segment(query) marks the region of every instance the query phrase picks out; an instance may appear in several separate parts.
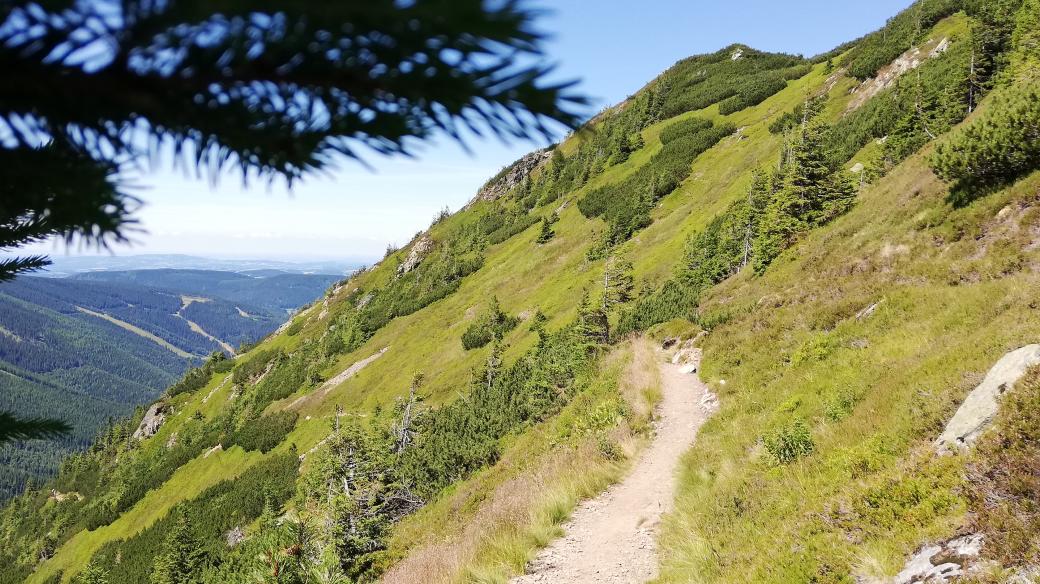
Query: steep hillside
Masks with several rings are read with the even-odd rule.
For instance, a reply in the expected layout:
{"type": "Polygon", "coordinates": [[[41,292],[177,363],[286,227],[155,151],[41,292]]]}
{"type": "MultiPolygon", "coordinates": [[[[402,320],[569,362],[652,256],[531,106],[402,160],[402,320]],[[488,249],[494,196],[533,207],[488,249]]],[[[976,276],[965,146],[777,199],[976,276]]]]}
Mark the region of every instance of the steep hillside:
{"type": "MultiPolygon", "coordinates": [[[[669,582],[888,582],[920,546],[971,533],[982,536],[981,555],[995,561],[975,578],[1007,578],[1001,571],[1040,561],[1030,516],[991,509],[981,488],[1003,489],[1011,509],[1035,509],[1037,495],[996,473],[981,453],[938,457],[931,445],[958,404],[1001,354],[1037,340],[1040,163],[1036,41],[1037,0],[920,0],[878,32],[812,60],[735,46],[680,62],[556,147],[529,155],[493,178],[463,211],[441,217],[407,246],[348,280],[229,366],[210,363],[167,392],[158,406],[166,415],[153,437],[131,438],[140,417],[115,425],[87,453],[70,459],[53,483],[13,500],[0,517],[2,582],[92,581],[315,582],[503,582],[525,571],[579,503],[627,475],[652,439],[661,386],[654,343],[704,351],[700,375],[720,401],[683,460],[674,509],[663,521],[658,540],[659,580],[669,582]],[[995,535],[1005,516],[1022,517],[1013,546],[995,535]]],[[[1027,432],[1008,437],[1016,481],[1039,461],[1027,432]]],[[[1004,414],[1003,428],[1027,427],[1032,383],[1018,405],[1004,414]]]]}
{"type": "Polygon", "coordinates": [[[69,452],[85,449],[107,420],[124,417],[136,407],[150,403],[185,372],[219,350],[231,354],[236,347],[259,340],[283,323],[288,302],[298,301],[297,307],[320,295],[336,277],[286,274],[258,277],[211,271],[190,272],[194,279],[177,270],[106,273],[104,278],[50,278],[24,277],[0,287],[0,408],[29,416],[44,412],[68,421],[74,429],[70,435],[57,441],[33,441],[0,447],[0,499],[20,493],[30,478],[41,482],[53,475],[69,452]]]}

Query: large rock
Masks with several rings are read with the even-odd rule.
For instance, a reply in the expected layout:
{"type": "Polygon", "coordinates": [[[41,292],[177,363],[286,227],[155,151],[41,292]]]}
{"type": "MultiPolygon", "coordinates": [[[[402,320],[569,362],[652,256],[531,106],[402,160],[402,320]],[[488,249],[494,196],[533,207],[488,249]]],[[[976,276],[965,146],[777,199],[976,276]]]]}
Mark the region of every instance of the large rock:
{"type": "Polygon", "coordinates": [[[961,405],[936,442],[937,449],[943,453],[968,448],[992,422],[999,409],[998,398],[1018,381],[1029,368],[1040,363],[1040,344],[1031,344],[1007,353],[991,368],[980,385],[973,390],[961,405]]]}
{"type": "Polygon", "coordinates": [[[166,405],[162,402],[156,402],[150,406],[140,424],[133,434],[133,438],[140,440],[153,436],[159,429],[163,423],[166,417],[166,405]]]}
{"type": "Polygon", "coordinates": [[[427,235],[423,235],[413,244],[407,257],[402,264],[398,266],[397,275],[401,276],[415,269],[433,248],[433,240],[427,235]]]}
{"type": "Polygon", "coordinates": [[[909,560],[902,571],[892,580],[892,584],[916,584],[920,583],[939,584],[955,581],[975,571],[983,542],[982,535],[974,534],[956,538],[947,542],[923,547],[909,560]]]}
{"type": "Polygon", "coordinates": [[[520,184],[533,172],[540,167],[552,157],[552,151],[547,149],[532,152],[526,155],[508,167],[504,171],[484,185],[478,192],[473,201],[492,201],[501,197],[520,184]]]}

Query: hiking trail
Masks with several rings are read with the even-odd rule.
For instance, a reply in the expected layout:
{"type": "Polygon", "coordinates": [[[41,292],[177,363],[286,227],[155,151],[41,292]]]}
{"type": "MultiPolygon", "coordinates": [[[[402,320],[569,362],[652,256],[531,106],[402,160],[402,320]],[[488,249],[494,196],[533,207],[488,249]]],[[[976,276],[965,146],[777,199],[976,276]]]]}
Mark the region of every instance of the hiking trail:
{"type": "Polygon", "coordinates": [[[686,345],[672,359],[670,354],[658,352],[663,398],[658,406],[654,438],[640,454],[631,471],[624,479],[596,497],[580,504],[564,527],[564,535],[542,550],[527,567],[528,573],[510,580],[512,584],[550,583],[555,584],[579,584],[592,583],[627,584],[647,582],[657,576],[656,536],[661,517],[672,509],[677,482],[677,472],[681,456],[693,443],[699,428],[716,407],[716,398],[697,375],[701,352],[686,345]]]}

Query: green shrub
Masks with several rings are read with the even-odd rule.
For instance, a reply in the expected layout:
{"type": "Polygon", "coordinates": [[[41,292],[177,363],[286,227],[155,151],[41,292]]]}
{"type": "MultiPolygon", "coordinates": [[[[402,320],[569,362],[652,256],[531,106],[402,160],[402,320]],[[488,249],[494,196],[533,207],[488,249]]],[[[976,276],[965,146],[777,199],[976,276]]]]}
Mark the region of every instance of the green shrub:
{"type": "Polygon", "coordinates": [[[285,334],[290,337],[295,336],[302,330],[305,323],[305,319],[301,318],[294,318],[292,322],[285,330],[285,334]]]}
{"type": "Polygon", "coordinates": [[[764,445],[773,462],[781,465],[788,464],[801,457],[811,454],[815,448],[810,429],[804,421],[799,420],[779,428],[764,438],[764,445]]]}
{"type": "Polygon", "coordinates": [[[296,451],[270,457],[255,464],[235,479],[226,480],[208,488],[196,497],[178,505],[165,516],[148,527],[127,539],[106,543],[96,553],[92,561],[109,572],[109,584],[138,584],[149,581],[155,559],[168,535],[175,527],[181,515],[190,518],[193,539],[199,542],[205,564],[215,564],[227,549],[223,534],[232,528],[246,526],[260,516],[266,503],[278,508],[295,493],[299,457],[296,451]]]}
{"type": "Polygon", "coordinates": [[[280,355],[280,352],[271,349],[257,351],[247,359],[239,361],[234,370],[232,380],[234,384],[239,385],[253,381],[265,371],[270,363],[280,355]]]}
{"type": "Polygon", "coordinates": [[[183,393],[193,392],[205,386],[209,381],[214,373],[225,373],[233,367],[234,363],[222,350],[211,355],[202,367],[189,369],[179,381],[167,389],[166,394],[171,397],[183,393]]]}
{"type": "Polygon", "coordinates": [[[501,310],[497,298],[493,297],[490,305],[487,310],[476,319],[464,332],[461,338],[463,346],[467,351],[485,346],[494,340],[499,339],[518,325],[520,319],[506,314],[501,310]]]}
{"type": "Polygon", "coordinates": [[[768,128],[771,134],[781,134],[798,126],[805,120],[812,117],[821,110],[826,100],[826,96],[817,96],[798,104],[790,111],[783,113],[772,122],[768,128]],[[806,112],[806,106],[809,106],[809,113],[806,112]]]}
{"type": "Polygon", "coordinates": [[[727,123],[717,126],[707,127],[693,133],[676,138],[669,142],[647,163],[623,181],[595,189],[578,201],[579,210],[588,218],[602,216],[608,223],[606,238],[608,245],[615,245],[629,239],[634,233],[650,224],[650,212],[657,200],[673,191],[691,173],[691,166],[695,158],[735,131],[735,126],[727,123]]]}
{"type": "Polygon", "coordinates": [[[417,494],[428,501],[448,485],[497,460],[502,437],[526,423],[539,421],[558,411],[577,391],[576,383],[591,362],[590,342],[595,343],[594,339],[587,338],[583,327],[572,325],[556,332],[541,334],[541,341],[510,366],[503,366],[499,352],[492,353],[484,370],[475,373],[468,390],[460,392],[467,396],[426,414],[419,420],[413,445],[406,449],[401,457],[399,472],[404,482],[413,486],[417,494]]]}
{"type": "Polygon", "coordinates": [[[953,191],[963,200],[968,200],[991,189],[1005,185],[1035,170],[1040,168],[1040,93],[1032,88],[1020,88],[992,104],[985,114],[938,145],[931,159],[932,168],[940,178],[953,184],[953,191]]]}
{"type": "Polygon", "coordinates": [[[907,50],[919,39],[920,35],[944,17],[951,15],[962,8],[964,3],[962,0],[918,0],[913,5],[889,20],[883,28],[868,35],[855,44],[842,61],[849,75],[863,80],[875,75],[879,69],[890,63],[907,50]]]}
{"type": "Polygon", "coordinates": [[[747,83],[741,86],[737,93],[719,104],[719,112],[724,116],[758,104],[786,87],[787,82],[782,74],[776,73],[769,73],[750,78],[747,83]]]}
{"type": "Polygon", "coordinates": [[[800,68],[807,63],[801,57],[789,55],[760,52],[741,45],[732,45],[714,53],[696,56],[681,60],[663,74],[658,81],[664,88],[662,98],[661,115],[664,119],[690,111],[699,110],[737,95],[746,88],[754,86],[756,90],[747,94],[761,95],[769,87],[783,89],[775,80],[797,75],[805,70],[800,68]]]}
{"type": "Polygon", "coordinates": [[[712,121],[703,118],[693,117],[666,126],[660,133],[659,138],[662,144],[669,144],[677,139],[691,135],[711,128],[713,124],[712,121]]]}
{"type": "Polygon", "coordinates": [[[262,416],[258,418],[247,422],[239,429],[231,435],[226,446],[238,445],[247,451],[258,451],[265,453],[279,445],[294,428],[298,417],[297,413],[293,411],[283,411],[262,416]]]}

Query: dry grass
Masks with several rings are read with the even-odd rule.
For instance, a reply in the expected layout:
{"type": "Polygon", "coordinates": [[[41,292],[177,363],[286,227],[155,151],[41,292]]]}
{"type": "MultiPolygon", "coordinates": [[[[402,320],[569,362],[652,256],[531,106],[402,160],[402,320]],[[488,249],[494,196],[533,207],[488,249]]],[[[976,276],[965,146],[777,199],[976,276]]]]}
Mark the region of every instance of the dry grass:
{"type": "Polygon", "coordinates": [[[561,527],[581,500],[595,496],[623,476],[629,461],[644,445],[642,428],[649,428],[654,404],[660,399],[660,380],[653,343],[640,339],[626,344],[605,357],[597,381],[559,415],[525,434],[507,449],[500,462],[459,485],[414,518],[410,518],[400,532],[405,539],[410,532],[418,541],[384,577],[386,583],[504,582],[521,571],[536,552],[561,534],[561,527]],[[610,429],[562,439],[580,420],[619,398],[626,404],[626,415],[610,429]],[[605,440],[625,456],[617,461],[604,447],[605,440]]]}

